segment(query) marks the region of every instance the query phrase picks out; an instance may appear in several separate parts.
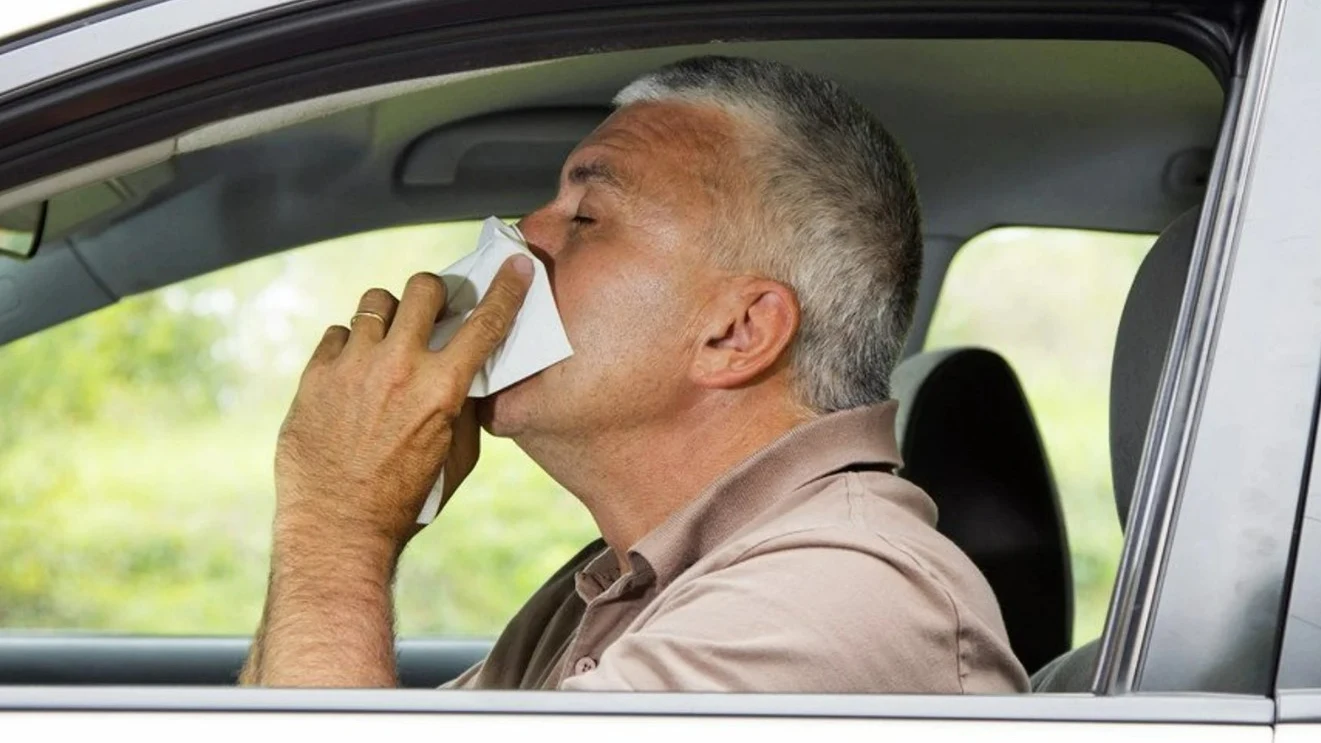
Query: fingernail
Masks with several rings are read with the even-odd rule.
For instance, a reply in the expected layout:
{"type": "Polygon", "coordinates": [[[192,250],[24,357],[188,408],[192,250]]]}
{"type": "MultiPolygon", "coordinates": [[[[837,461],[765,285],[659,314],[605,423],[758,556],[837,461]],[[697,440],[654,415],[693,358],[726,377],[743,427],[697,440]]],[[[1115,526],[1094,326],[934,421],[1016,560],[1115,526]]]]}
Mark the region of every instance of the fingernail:
{"type": "Polygon", "coordinates": [[[524,255],[518,254],[513,257],[512,261],[513,269],[519,274],[526,277],[532,276],[534,272],[534,267],[531,259],[524,255]]]}

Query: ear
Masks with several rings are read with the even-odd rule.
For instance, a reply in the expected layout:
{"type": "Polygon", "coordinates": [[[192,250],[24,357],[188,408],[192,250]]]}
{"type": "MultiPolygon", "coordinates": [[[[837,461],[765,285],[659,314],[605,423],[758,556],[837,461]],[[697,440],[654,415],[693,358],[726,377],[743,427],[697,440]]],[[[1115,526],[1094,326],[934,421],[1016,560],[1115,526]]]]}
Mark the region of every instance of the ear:
{"type": "Polygon", "coordinates": [[[777,367],[799,329],[800,309],[795,293],[783,284],[767,279],[752,277],[744,277],[739,279],[708,306],[708,318],[690,372],[691,380],[700,387],[715,389],[741,387],[777,367]]]}

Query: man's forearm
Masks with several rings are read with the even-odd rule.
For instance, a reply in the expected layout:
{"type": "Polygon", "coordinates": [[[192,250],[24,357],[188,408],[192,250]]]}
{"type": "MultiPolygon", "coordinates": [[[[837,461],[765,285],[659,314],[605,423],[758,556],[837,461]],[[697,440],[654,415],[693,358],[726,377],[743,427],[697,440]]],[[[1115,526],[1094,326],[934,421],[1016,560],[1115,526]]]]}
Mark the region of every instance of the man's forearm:
{"type": "Polygon", "coordinates": [[[258,633],[253,642],[252,646],[238,677],[238,685],[243,686],[260,686],[260,653],[261,635],[263,630],[259,629],[258,633]]]}
{"type": "Polygon", "coordinates": [[[507,336],[536,274],[536,263],[526,255],[514,255],[502,264],[485,295],[445,347],[436,352],[429,347],[436,320],[447,307],[446,284],[436,275],[424,272],[412,276],[399,300],[381,288],[365,291],[348,327],[334,325],[327,328],[306,366],[277,438],[274,469],[276,497],[272,565],[264,618],[240,681],[267,686],[383,687],[397,685],[393,630],[392,581],[400,552],[419,529],[415,518],[444,468],[449,468],[448,487],[450,494],[476,462],[480,437],[475,405],[467,398],[475,376],[507,336]]]}
{"type": "Polygon", "coordinates": [[[356,545],[322,539],[317,542],[335,544],[335,555],[316,554],[300,548],[298,540],[277,540],[272,559],[272,569],[263,621],[239,682],[265,686],[318,687],[388,687],[397,685],[393,630],[392,581],[397,557],[391,548],[364,543],[356,545]]]}
{"type": "Polygon", "coordinates": [[[268,599],[263,608],[263,612],[248,655],[239,676],[238,680],[239,686],[256,686],[261,684],[261,671],[262,649],[268,621],[269,610],[270,582],[268,578],[268,599]]]}

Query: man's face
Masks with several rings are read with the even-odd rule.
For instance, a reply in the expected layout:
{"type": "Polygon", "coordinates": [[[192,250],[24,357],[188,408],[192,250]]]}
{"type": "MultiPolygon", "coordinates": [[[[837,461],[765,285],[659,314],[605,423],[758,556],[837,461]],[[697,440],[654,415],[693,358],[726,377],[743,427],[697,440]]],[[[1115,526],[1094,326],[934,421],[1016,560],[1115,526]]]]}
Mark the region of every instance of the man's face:
{"type": "Polygon", "coordinates": [[[539,436],[576,438],[643,425],[683,409],[686,398],[696,392],[687,382],[687,367],[700,341],[697,330],[702,310],[721,274],[707,258],[711,220],[722,149],[731,148],[731,122],[717,110],[665,102],[631,105],[615,113],[575,149],[562,168],[558,197],[519,222],[530,247],[547,264],[552,288],[575,355],[541,373],[488,399],[480,410],[483,422],[493,434],[532,439],[539,436]]]}

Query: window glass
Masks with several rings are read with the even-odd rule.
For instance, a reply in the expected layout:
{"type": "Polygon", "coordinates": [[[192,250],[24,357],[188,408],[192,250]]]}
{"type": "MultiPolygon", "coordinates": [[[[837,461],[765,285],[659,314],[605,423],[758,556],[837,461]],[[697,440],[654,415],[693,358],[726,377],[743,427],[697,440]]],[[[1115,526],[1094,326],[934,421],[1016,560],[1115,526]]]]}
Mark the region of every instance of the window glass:
{"type": "Polygon", "coordinates": [[[982,233],[961,248],[948,269],[926,340],[927,349],[970,345],[991,348],[1005,357],[1018,376],[1035,415],[1054,474],[1067,525],[1075,587],[1075,645],[1097,638],[1104,623],[1122,540],[1113,497],[1108,442],[1109,375],[1116,330],[1129,287],[1155,236],[1009,226],[982,233]]]}
{"type": "MultiPolygon", "coordinates": [[[[0,348],[0,514],[0,628],[108,631],[151,634],[250,634],[256,627],[264,597],[273,501],[272,464],[276,434],[304,364],[326,325],[348,321],[363,290],[382,285],[398,295],[410,274],[447,265],[475,246],[479,222],[392,229],[349,237],[270,256],[142,295],[0,348]]],[[[511,443],[486,437],[478,466],[440,519],[417,537],[404,557],[397,583],[400,634],[493,636],[540,583],[596,534],[587,512],[511,443]]]]}

